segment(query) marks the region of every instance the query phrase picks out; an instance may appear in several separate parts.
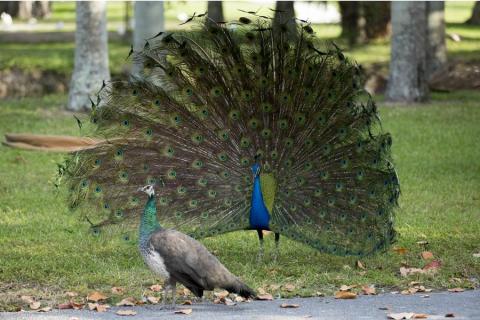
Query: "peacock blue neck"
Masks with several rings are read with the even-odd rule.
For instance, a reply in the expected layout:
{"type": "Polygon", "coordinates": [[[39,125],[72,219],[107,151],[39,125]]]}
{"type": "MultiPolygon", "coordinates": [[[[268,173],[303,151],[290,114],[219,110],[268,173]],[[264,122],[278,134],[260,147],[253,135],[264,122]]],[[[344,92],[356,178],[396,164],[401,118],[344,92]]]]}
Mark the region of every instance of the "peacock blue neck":
{"type": "Polygon", "coordinates": [[[260,176],[261,175],[257,174],[254,179],[253,189],[252,194],[251,200],[250,221],[250,225],[251,229],[269,230],[269,225],[270,215],[268,210],[264,202],[261,186],[260,176]]]}
{"type": "Polygon", "coordinates": [[[151,234],[157,230],[161,228],[157,218],[156,204],[155,195],[151,195],[148,199],[147,203],[142,214],[140,226],[139,230],[139,234],[140,246],[141,246],[147,243],[151,234]]]}

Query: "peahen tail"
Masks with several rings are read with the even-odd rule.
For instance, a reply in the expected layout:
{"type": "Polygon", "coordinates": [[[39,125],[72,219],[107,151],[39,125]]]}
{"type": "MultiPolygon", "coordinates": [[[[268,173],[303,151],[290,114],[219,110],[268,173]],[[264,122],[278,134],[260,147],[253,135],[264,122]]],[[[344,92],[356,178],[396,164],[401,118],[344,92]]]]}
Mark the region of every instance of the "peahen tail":
{"type": "Polygon", "coordinates": [[[222,288],[232,293],[235,293],[241,296],[246,299],[252,299],[256,297],[257,296],[254,290],[248,287],[247,285],[240,281],[241,280],[236,279],[236,280],[232,285],[228,285],[223,287],[222,288]]]}
{"type": "Polygon", "coordinates": [[[143,51],[134,53],[134,60],[144,65],[142,76],[125,81],[110,82],[102,91],[91,115],[91,121],[95,128],[93,135],[107,141],[91,149],[77,152],[69,160],[65,170],[70,182],[70,203],[72,208],[83,206],[83,211],[97,233],[102,226],[118,222],[127,227],[135,225],[137,219],[131,220],[142,210],[135,190],[146,184],[158,184],[159,219],[197,238],[250,228],[249,217],[252,188],[251,166],[258,161],[261,165],[261,186],[264,201],[271,217],[269,229],[309,245],[321,251],[344,255],[364,255],[386,247],[394,240],[393,212],[400,190],[390,153],[391,137],[382,131],[374,101],[361,87],[361,67],[346,58],[335,44],[325,44],[318,41],[308,23],[297,26],[298,35],[293,41],[286,33],[287,28],[273,28],[269,19],[259,18],[254,21],[244,17],[229,24],[200,23],[197,29],[186,32],[171,33],[148,41],[143,51]]]}

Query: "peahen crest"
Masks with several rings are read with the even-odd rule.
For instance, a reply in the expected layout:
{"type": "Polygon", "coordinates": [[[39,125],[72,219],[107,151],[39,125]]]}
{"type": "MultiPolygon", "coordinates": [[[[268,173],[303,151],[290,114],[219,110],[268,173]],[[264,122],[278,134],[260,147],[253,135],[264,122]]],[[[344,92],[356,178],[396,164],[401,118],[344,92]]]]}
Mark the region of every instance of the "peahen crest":
{"type": "Polygon", "coordinates": [[[314,35],[310,25],[298,25],[296,40],[290,40],[283,28],[273,29],[268,19],[259,18],[255,21],[244,18],[229,24],[202,23],[192,31],[170,33],[161,38],[151,39],[143,51],[133,53],[135,61],[144,65],[142,75],[129,80],[109,83],[100,94],[100,105],[93,110],[90,120],[96,128],[94,136],[106,139],[103,144],[77,153],[69,161],[67,172],[71,186],[71,208],[85,206],[83,211],[98,231],[101,226],[120,222],[133,227],[143,207],[136,192],[139,186],[162,182],[163,187],[157,188],[159,218],[163,225],[171,224],[197,238],[212,236],[236,230],[250,229],[249,218],[254,180],[251,167],[258,163],[264,204],[270,214],[269,229],[323,251],[343,255],[364,255],[388,246],[394,239],[393,212],[399,193],[399,183],[390,156],[391,136],[381,131],[374,101],[361,87],[361,74],[359,66],[347,59],[335,44],[322,44],[314,35]]]}

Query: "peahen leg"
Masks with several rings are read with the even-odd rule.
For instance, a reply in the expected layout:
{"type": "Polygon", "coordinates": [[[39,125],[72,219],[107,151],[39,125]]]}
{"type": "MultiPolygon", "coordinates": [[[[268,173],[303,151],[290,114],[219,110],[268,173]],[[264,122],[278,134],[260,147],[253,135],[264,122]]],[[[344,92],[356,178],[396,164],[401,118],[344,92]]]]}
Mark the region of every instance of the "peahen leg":
{"type": "Polygon", "coordinates": [[[175,309],[176,303],[176,298],[177,294],[176,287],[176,280],[171,278],[169,282],[170,288],[171,286],[172,296],[172,306],[171,304],[172,309],[175,309]]]}
{"type": "Polygon", "coordinates": [[[260,244],[258,253],[257,258],[257,263],[261,262],[263,258],[264,250],[264,245],[263,234],[262,230],[258,229],[257,228],[257,233],[259,240],[260,244]]]}
{"type": "Polygon", "coordinates": [[[163,292],[162,306],[165,308],[166,306],[168,291],[168,290],[170,287],[169,280],[170,282],[169,278],[166,282],[165,280],[165,286],[163,292]]]}
{"type": "Polygon", "coordinates": [[[276,262],[279,255],[279,243],[280,235],[279,233],[275,233],[275,244],[274,261],[276,262]]]}

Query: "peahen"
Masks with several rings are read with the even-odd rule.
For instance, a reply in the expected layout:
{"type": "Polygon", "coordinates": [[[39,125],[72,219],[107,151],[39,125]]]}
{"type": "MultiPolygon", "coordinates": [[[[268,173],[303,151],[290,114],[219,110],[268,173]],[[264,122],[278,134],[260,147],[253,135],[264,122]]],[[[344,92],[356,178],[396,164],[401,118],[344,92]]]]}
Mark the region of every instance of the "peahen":
{"type": "Polygon", "coordinates": [[[154,186],[148,185],[138,190],[147,193],[148,199],[142,214],[139,232],[139,248],[144,261],[153,272],[165,279],[166,284],[163,296],[163,304],[166,305],[166,299],[169,289],[172,293],[172,305],[175,306],[176,294],[176,283],[180,282],[198,297],[203,297],[203,290],[212,290],[216,288],[221,288],[237,294],[247,299],[256,297],[254,291],[244,284],[227,270],[202,244],[190,237],[173,229],[165,229],[161,227],[158,221],[154,186]]]}
{"type": "Polygon", "coordinates": [[[362,74],[360,66],[346,58],[334,43],[323,44],[314,36],[312,28],[306,23],[298,25],[296,40],[289,40],[287,28],[272,28],[270,19],[258,17],[253,20],[243,17],[229,24],[200,23],[196,30],[164,34],[149,40],[142,51],[133,53],[134,61],[145,66],[140,76],[106,84],[93,105],[91,120],[95,127],[94,136],[107,141],[92,148],[78,152],[69,160],[65,170],[71,184],[71,208],[87,203],[86,214],[96,233],[107,224],[120,223],[127,228],[142,209],[135,193],[139,185],[153,184],[161,178],[166,183],[159,193],[162,224],[173,225],[197,239],[238,230],[257,230],[262,248],[262,230],[274,231],[277,245],[280,234],[308,245],[320,251],[342,255],[365,255],[386,247],[394,240],[393,213],[399,194],[399,182],[390,156],[391,136],[382,131],[375,104],[361,86],[362,74]]]}

